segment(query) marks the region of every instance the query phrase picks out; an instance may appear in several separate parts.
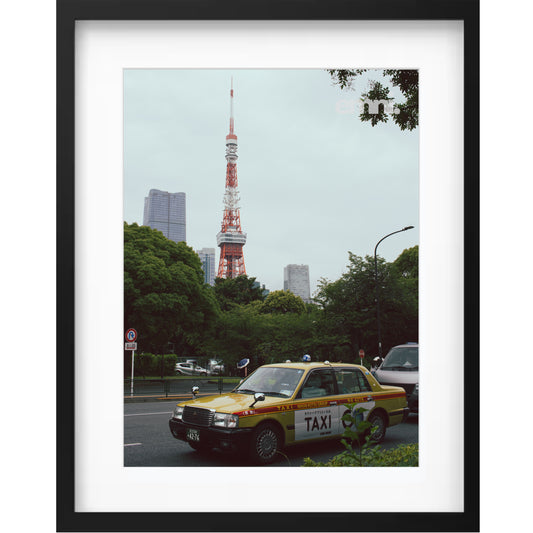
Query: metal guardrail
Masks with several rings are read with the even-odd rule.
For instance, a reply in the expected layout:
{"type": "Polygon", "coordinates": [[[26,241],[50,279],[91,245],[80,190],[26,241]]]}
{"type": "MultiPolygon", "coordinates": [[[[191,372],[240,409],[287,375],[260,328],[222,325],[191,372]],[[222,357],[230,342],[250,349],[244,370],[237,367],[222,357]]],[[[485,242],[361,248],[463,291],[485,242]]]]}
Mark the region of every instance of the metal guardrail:
{"type": "MultiPolygon", "coordinates": [[[[201,396],[207,393],[216,394],[221,394],[225,392],[230,392],[237,384],[234,378],[226,378],[217,376],[197,377],[191,376],[190,378],[170,379],[151,379],[135,378],[133,381],[133,396],[144,396],[163,395],[167,397],[175,395],[190,394],[193,386],[199,386],[201,396]]],[[[124,395],[131,395],[131,378],[124,379],[124,395]]]]}

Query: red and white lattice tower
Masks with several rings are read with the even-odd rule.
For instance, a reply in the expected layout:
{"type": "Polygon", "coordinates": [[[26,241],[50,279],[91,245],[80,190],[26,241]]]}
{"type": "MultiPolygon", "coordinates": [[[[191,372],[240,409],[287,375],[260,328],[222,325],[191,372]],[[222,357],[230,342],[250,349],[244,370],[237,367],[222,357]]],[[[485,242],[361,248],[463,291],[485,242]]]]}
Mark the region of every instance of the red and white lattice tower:
{"type": "Polygon", "coordinates": [[[220,258],[218,272],[218,278],[234,278],[240,275],[246,274],[243,253],[243,247],[246,242],[246,234],[241,229],[237,172],[237,137],[234,132],[233,103],[233,82],[232,80],[230,96],[230,120],[229,133],[226,137],[226,158],[227,162],[225,192],[223,201],[224,209],[221,230],[217,235],[217,243],[220,248],[220,258]]]}

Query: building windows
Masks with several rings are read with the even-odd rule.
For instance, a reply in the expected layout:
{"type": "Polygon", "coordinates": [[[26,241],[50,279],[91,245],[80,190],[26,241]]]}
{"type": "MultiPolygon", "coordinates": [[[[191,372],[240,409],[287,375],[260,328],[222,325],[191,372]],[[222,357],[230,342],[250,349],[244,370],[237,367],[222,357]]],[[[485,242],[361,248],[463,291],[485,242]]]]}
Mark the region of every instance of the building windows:
{"type": "Polygon", "coordinates": [[[284,290],[290,291],[294,294],[301,297],[305,303],[311,303],[310,292],[309,269],[308,265],[301,265],[291,264],[284,267],[284,290]]]}
{"type": "Polygon", "coordinates": [[[186,242],[186,198],[185,193],[171,193],[155,189],[151,189],[148,197],[145,198],[144,209],[143,225],[147,226],[160,231],[169,239],[175,242],[186,242]]]}
{"type": "Polygon", "coordinates": [[[202,268],[204,272],[204,281],[210,285],[214,287],[215,271],[215,248],[204,248],[197,251],[198,254],[202,263],[202,268]]]}

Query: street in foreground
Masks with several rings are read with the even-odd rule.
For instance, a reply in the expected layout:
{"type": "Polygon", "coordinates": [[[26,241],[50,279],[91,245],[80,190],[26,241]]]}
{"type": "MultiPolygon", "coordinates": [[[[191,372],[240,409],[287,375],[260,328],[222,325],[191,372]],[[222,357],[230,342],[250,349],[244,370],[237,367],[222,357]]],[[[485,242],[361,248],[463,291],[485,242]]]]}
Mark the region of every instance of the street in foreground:
{"type": "MultiPolygon", "coordinates": [[[[125,404],[124,427],[124,466],[210,466],[251,466],[246,458],[222,453],[215,450],[208,453],[200,453],[193,450],[189,445],[174,438],[169,431],[168,421],[176,402],[172,401],[162,402],[134,403],[125,404]]],[[[318,443],[298,445],[284,449],[279,459],[270,466],[301,466],[305,457],[325,462],[345,449],[339,441],[326,441],[318,443]]],[[[389,449],[401,444],[418,443],[418,416],[410,415],[405,423],[389,428],[384,441],[381,445],[384,449],[389,449]]]]}

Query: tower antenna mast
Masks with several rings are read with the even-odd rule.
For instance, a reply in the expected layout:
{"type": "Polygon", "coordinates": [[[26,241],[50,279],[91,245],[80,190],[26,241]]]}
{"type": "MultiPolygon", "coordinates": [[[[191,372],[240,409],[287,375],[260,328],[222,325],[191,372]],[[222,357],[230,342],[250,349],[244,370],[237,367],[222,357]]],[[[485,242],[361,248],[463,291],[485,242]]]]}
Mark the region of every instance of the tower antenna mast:
{"type": "Polygon", "coordinates": [[[237,137],[234,132],[233,98],[234,94],[232,77],[230,96],[230,117],[229,132],[226,138],[226,174],[225,191],[223,201],[223,218],[220,231],[217,235],[217,244],[220,248],[220,258],[218,272],[218,278],[232,278],[246,274],[243,253],[243,247],[246,242],[246,235],[241,228],[239,198],[236,162],[238,158],[237,151],[237,137]]]}

